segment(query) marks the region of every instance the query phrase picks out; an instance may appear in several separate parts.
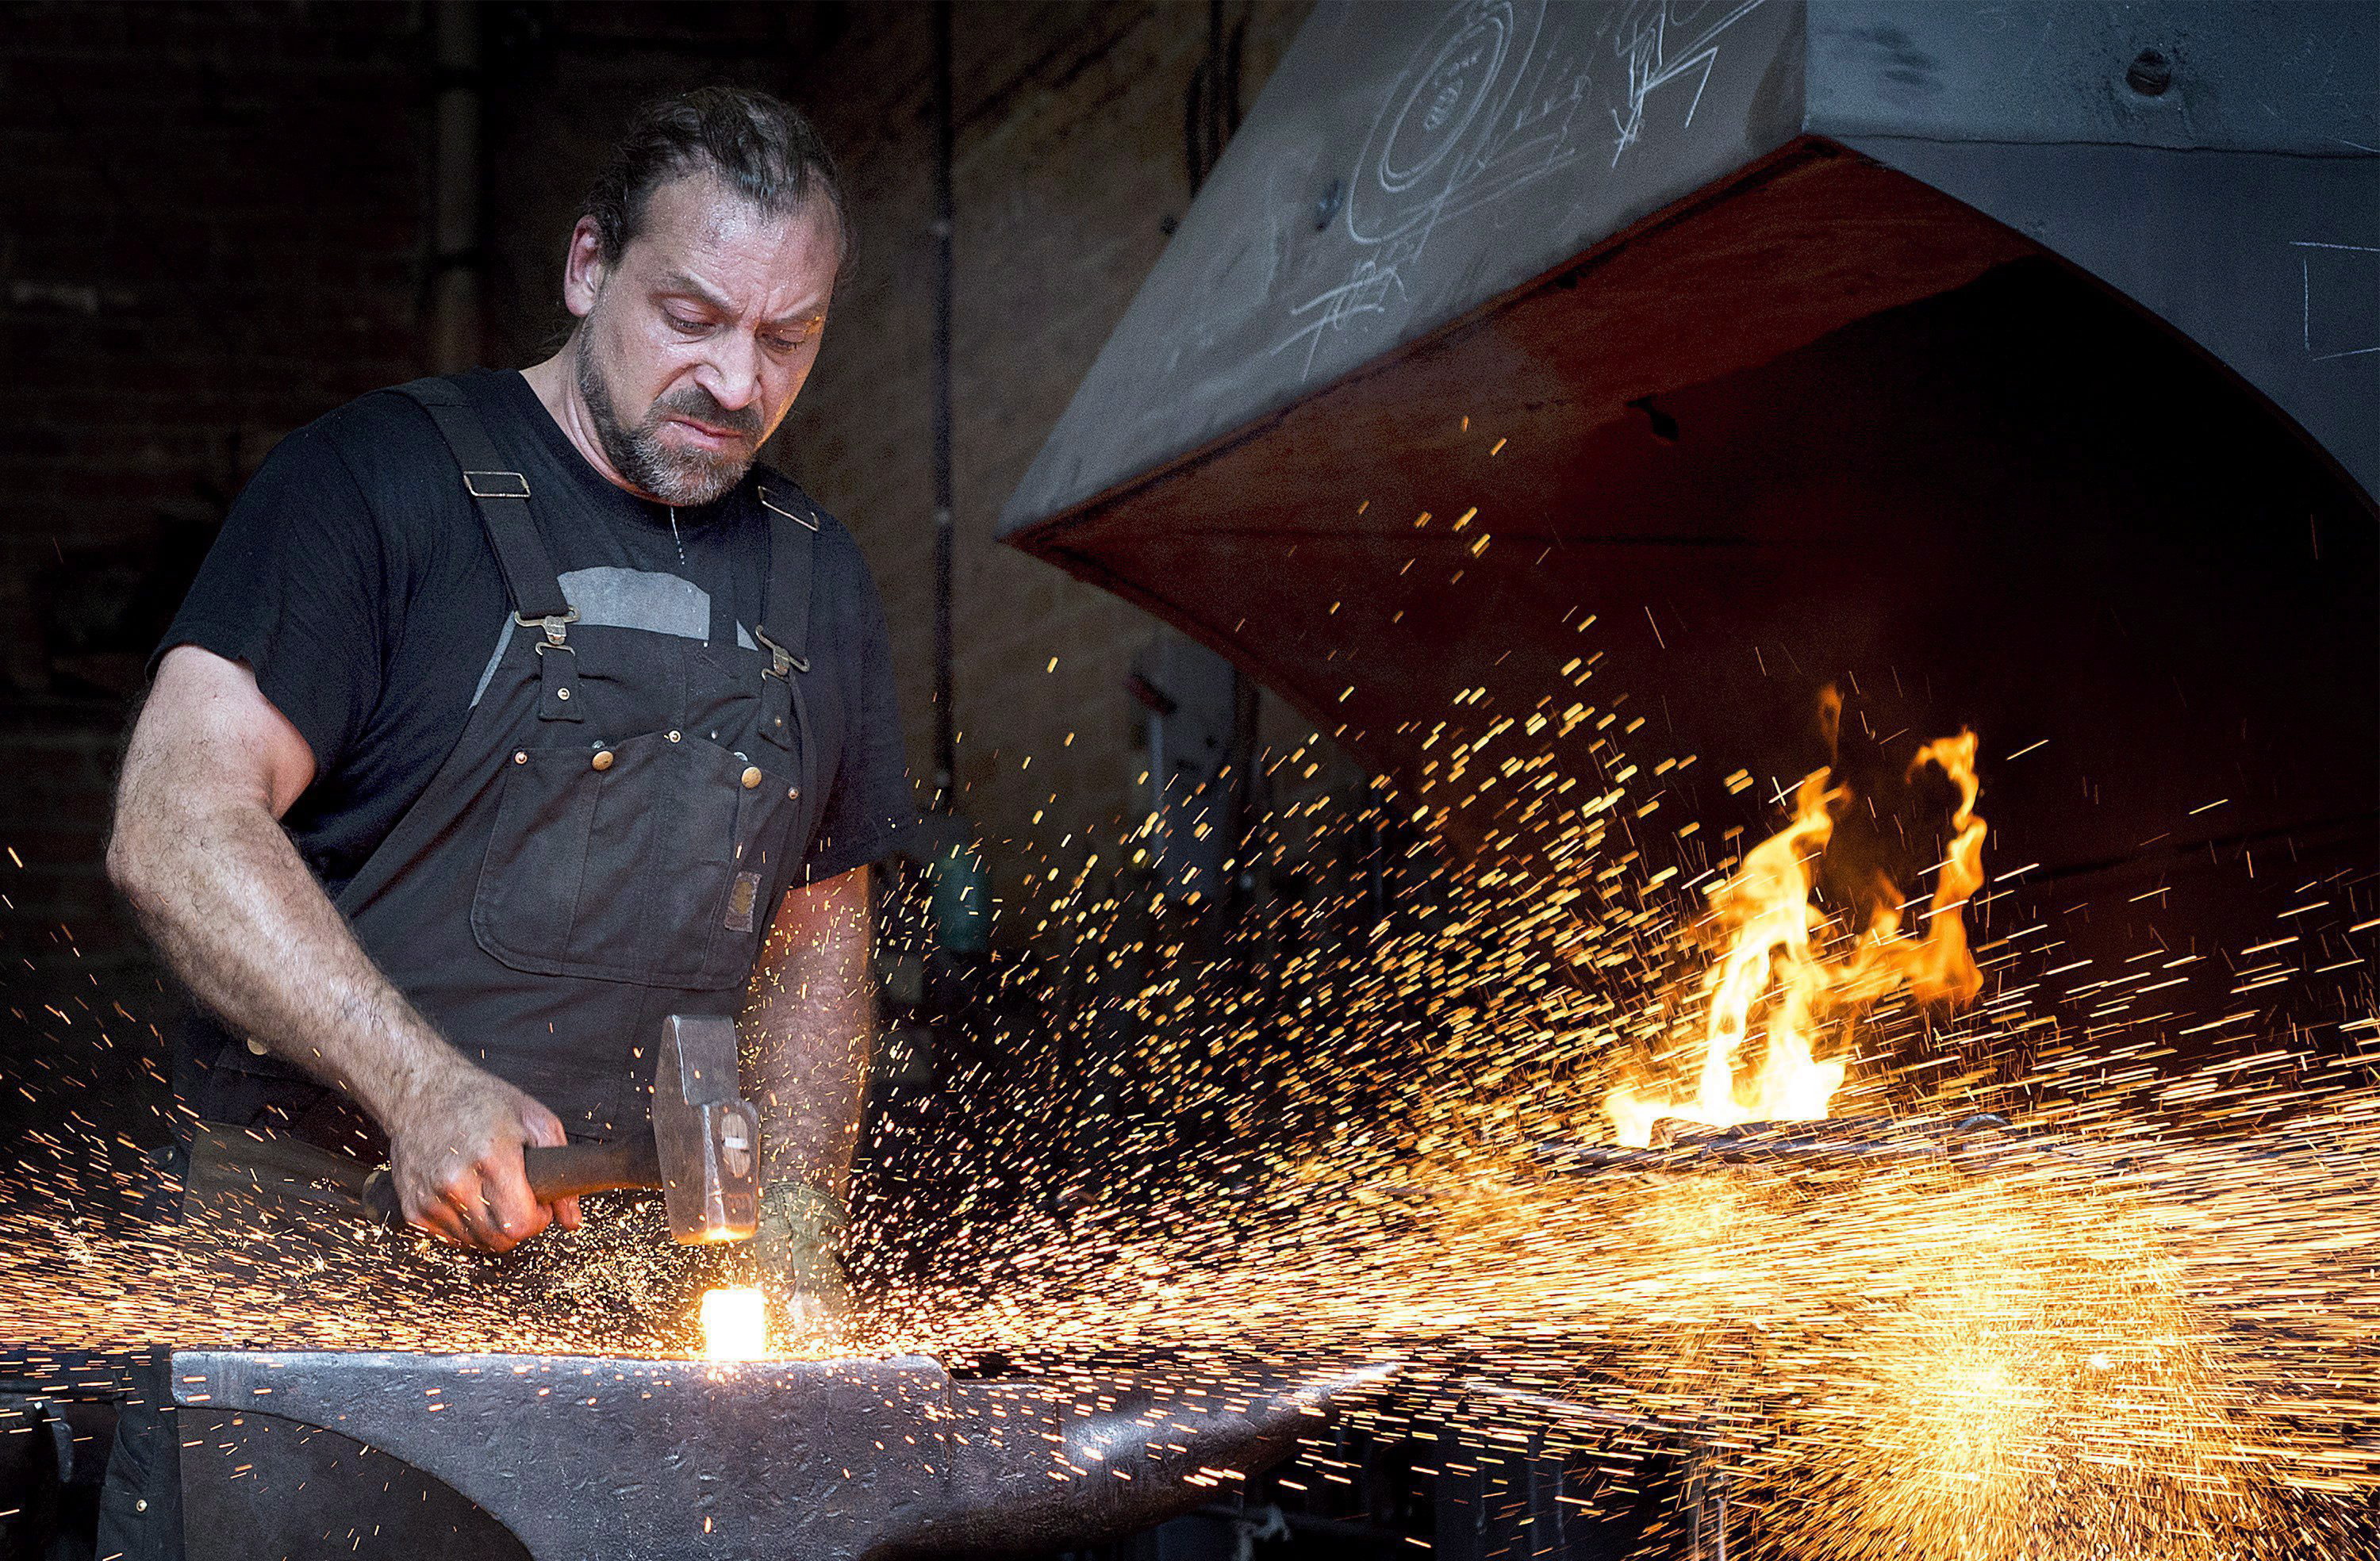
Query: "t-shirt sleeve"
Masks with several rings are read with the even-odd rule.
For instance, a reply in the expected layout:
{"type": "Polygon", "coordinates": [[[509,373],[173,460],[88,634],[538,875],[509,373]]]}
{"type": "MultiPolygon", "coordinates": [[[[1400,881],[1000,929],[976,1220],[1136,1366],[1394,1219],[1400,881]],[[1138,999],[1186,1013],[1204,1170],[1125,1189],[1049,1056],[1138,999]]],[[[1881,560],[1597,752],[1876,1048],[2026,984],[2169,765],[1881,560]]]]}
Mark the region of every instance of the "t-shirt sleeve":
{"type": "Polygon", "coordinates": [[[863,566],[865,610],[858,625],[860,647],[857,674],[853,685],[853,710],[840,763],[805,869],[808,881],[818,882],[888,856],[896,850],[914,816],[914,800],[905,761],[903,732],[886,623],[880,599],[863,566]]]}
{"type": "Polygon", "coordinates": [[[362,729],[379,696],[384,659],[387,564],[376,519],[335,444],[318,426],[289,435],[274,449],[237,499],[149,669],[177,646],[193,645],[251,667],[262,694],[296,727],[313,753],[319,775],[333,771],[362,729]]]}

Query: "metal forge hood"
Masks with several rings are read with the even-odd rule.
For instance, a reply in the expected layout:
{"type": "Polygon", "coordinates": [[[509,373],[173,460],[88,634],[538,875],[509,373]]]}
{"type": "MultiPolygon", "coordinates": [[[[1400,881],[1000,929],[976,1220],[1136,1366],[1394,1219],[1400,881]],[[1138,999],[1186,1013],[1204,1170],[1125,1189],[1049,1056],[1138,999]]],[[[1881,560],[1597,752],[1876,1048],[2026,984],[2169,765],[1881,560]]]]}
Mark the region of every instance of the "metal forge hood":
{"type": "MultiPolygon", "coordinates": [[[[1761,672],[1905,670],[1973,695],[1951,716],[2036,734],[2058,682],[2114,655],[2078,602],[2112,589],[2154,603],[2131,639],[2205,638],[2206,614],[2340,611],[2346,639],[2292,649],[2306,664],[2368,666],[2371,505],[2380,452],[2380,13],[2363,6],[2009,4],[1479,0],[1413,6],[1326,0],[1303,30],[1003,514],[1004,539],[1131,599],[1233,659],[1408,790],[1426,790],[1429,734],[1476,687],[1509,715],[1572,699],[1560,669],[1586,652],[1686,749],[1744,715],[1761,672]],[[2330,547],[2317,580],[2257,550],[2304,544],[2309,522],[2330,547]],[[1981,667],[2021,637],[2045,688],[1981,667]]],[[[2164,645],[2213,705],[2293,698],[2288,666],[2239,667],[2164,645]]],[[[2159,734],[2146,718],[2077,741],[2128,745],[2153,787],[2158,752],[2219,740],[2219,715],[2198,711],[2159,734]]],[[[2372,768],[2360,727],[2333,754],[2358,778],[2372,768]]],[[[2292,819],[2328,805],[2302,795],[2276,805],[2292,819]]],[[[2371,693],[2327,682],[2324,708],[2371,693]]]]}

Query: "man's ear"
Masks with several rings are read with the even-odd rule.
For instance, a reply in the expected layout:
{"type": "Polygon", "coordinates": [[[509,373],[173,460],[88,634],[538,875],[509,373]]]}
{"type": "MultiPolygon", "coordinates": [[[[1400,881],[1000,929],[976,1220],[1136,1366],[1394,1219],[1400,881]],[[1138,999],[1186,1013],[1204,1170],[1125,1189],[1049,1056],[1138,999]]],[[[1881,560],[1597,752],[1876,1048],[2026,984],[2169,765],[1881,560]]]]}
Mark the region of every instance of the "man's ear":
{"type": "Polygon", "coordinates": [[[601,256],[601,234],[592,216],[582,216],[575,226],[565,258],[563,296],[565,307],[574,317],[583,318],[590,312],[608,272],[601,256]]]}

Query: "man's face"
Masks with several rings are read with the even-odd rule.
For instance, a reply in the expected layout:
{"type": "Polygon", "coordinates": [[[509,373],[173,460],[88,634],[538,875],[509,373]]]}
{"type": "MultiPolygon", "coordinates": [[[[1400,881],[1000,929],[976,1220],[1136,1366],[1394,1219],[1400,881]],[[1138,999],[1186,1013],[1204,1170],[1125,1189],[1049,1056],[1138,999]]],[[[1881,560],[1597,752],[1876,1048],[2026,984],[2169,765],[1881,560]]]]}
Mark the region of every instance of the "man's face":
{"type": "Polygon", "coordinates": [[[830,206],[814,200],[786,218],[767,216],[713,175],[691,174],[657,188],[649,199],[640,230],[613,266],[592,258],[589,224],[582,224],[565,281],[565,300],[584,320],[576,343],[574,374],[594,433],[617,474],[634,488],[667,504],[691,506],[710,502],[738,483],[798,394],[819,351],[838,264],[836,220],[830,206]]]}

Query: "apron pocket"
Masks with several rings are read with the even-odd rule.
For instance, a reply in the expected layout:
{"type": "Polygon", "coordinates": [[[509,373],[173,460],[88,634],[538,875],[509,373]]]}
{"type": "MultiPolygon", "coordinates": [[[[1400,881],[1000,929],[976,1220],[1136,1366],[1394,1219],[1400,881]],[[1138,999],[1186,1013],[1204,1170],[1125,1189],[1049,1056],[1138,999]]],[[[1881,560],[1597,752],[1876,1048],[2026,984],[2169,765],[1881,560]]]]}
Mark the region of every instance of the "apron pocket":
{"type": "MultiPolygon", "coordinates": [[[[719,971],[748,974],[773,917],[777,891],[787,882],[789,858],[802,847],[797,833],[805,804],[795,781],[782,768],[737,757],[739,802],[735,825],[734,859],[725,902],[711,923],[710,966],[719,971]],[[758,778],[747,787],[742,781],[752,775],[758,778]]],[[[764,749],[761,756],[775,759],[774,750],[764,749]]]]}
{"type": "Polygon", "coordinates": [[[747,764],[713,743],[686,735],[649,733],[603,750],[577,747],[516,749],[504,767],[503,792],[474,897],[471,924],[480,947],[510,968],[534,974],[597,978],[689,990],[722,989],[746,980],[749,962],[717,957],[714,942],[733,892],[747,787],[741,782],[747,764]]]}

